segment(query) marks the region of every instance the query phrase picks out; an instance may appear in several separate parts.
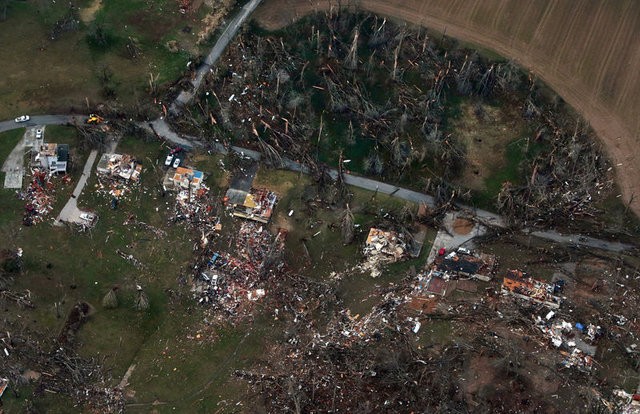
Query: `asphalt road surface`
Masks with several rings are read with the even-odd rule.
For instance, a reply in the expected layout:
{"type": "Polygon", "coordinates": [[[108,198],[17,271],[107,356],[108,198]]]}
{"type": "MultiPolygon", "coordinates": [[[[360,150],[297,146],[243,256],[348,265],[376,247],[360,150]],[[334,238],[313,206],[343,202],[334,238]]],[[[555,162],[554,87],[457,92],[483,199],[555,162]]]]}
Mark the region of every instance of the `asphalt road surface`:
{"type": "Polygon", "coordinates": [[[263,0],[252,0],[243,7],[241,12],[232,19],[218,39],[203,63],[198,69],[195,78],[192,83],[194,87],[192,91],[182,91],[171,106],[170,109],[173,114],[179,112],[179,108],[187,104],[198,90],[206,74],[216,63],[230,42],[235,36],[241,26],[261,2],[263,0]]]}
{"type": "Polygon", "coordinates": [[[3,132],[15,129],[29,127],[33,127],[39,125],[62,125],[78,123],[84,123],[86,118],[84,115],[37,115],[31,117],[29,121],[20,123],[17,123],[13,120],[9,120],[0,122],[0,132],[3,132]]]}

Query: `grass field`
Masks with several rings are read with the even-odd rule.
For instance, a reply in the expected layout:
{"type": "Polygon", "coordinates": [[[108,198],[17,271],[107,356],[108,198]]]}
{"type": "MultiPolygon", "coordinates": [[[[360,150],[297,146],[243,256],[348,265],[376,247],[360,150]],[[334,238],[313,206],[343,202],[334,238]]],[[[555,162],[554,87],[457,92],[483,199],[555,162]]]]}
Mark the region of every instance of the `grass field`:
{"type": "Polygon", "coordinates": [[[92,0],[79,0],[72,3],[79,7],[81,19],[76,30],[60,33],[53,41],[50,34],[57,20],[68,14],[68,2],[10,1],[6,21],[0,23],[0,37],[4,46],[0,49],[0,58],[3,63],[0,67],[0,119],[10,118],[19,113],[60,113],[86,111],[87,100],[91,107],[105,100],[99,75],[106,69],[113,74],[109,84],[115,91],[117,102],[126,105],[150,99],[147,88],[149,74],[157,75],[160,85],[175,81],[185,69],[190,56],[200,54],[207,45],[196,46],[195,38],[202,25],[202,17],[212,9],[204,5],[196,11],[183,14],[179,13],[177,2],[169,0],[148,1],[144,0],[113,0],[96,3],[92,0]],[[132,59],[127,50],[128,39],[136,39],[141,53],[137,59],[132,59]],[[178,50],[173,54],[166,46],[167,41],[176,41],[178,50]],[[96,41],[96,30],[104,32],[102,40],[96,41]],[[92,9],[91,17],[87,18],[83,10],[92,9]]]}
{"type": "MultiPolygon", "coordinates": [[[[540,77],[587,120],[605,144],[607,152],[616,167],[620,188],[626,202],[633,200],[632,209],[640,215],[640,199],[633,196],[640,193],[640,152],[637,144],[640,133],[640,73],[637,69],[640,61],[640,3],[632,0],[623,0],[615,2],[586,0],[561,2],[547,0],[525,3],[515,0],[426,0],[399,0],[395,1],[363,0],[356,3],[360,8],[430,28],[466,42],[494,51],[501,55],[514,60],[540,77]]],[[[311,2],[304,0],[266,0],[256,13],[256,19],[262,25],[270,29],[280,28],[315,10],[326,10],[338,3],[330,0],[311,2]]]]}
{"type": "MultiPolygon", "coordinates": [[[[22,137],[25,131],[23,128],[17,129],[1,133],[0,134],[0,167],[4,162],[4,161],[22,137]]],[[[4,174],[6,173],[0,171],[0,182],[4,183],[4,174]]]]}
{"type": "MultiPolygon", "coordinates": [[[[156,142],[146,143],[126,136],[119,144],[118,151],[134,155],[144,163],[140,187],[121,201],[117,210],[110,210],[109,198],[95,193],[97,178],[93,174],[79,200],[79,207],[97,212],[99,220],[95,228],[86,234],[64,227],[53,227],[47,221],[32,227],[21,226],[22,202],[16,199],[12,191],[1,190],[0,234],[11,242],[5,247],[24,249],[25,269],[12,287],[16,291],[30,290],[36,309],[22,310],[9,302],[3,323],[24,320],[25,329],[37,333],[44,349],[56,347],[54,341],[71,307],[80,300],[92,304],[93,313],[77,335],[77,350],[81,356],[99,359],[113,377],[112,387],[117,385],[129,368],[133,366],[126,391],[128,412],[217,412],[235,412],[244,408],[234,405],[246,396],[246,384],[234,381],[233,371],[262,362],[267,348],[281,340],[286,330],[281,322],[258,310],[253,320],[234,327],[205,324],[206,314],[179,279],[190,272],[188,265],[192,257],[193,234],[182,226],[166,223],[174,201],[170,195],[162,197],[160,189],[166,145],[156,142]],[[151,232],[122,224],[131,214],[168,232],[165,238],[157,238],[151,232]],[[151,300],[147,312],[137,312],[133,307],[136,284],[141,284],[151,300]],[[109,310],[101,307],[102,298],[112,286],[118,286],[119,308],[109,310]],[[116,254],[116,248],[132,254],[146,266],[138,270],[116,254]]],[[[325,281],[331,270],[344,270],[358,263],[364,232],[358,234],[353,245],[343,247],[339,229],[329,227],[338,220],[340,211],[320,209],[308,213],[304,209],[303,196],[310,184],[308,177],[285,171],[260,169],[254,185],[272,187],[281,197],[272,226],[289,228],[286,256],[292,268],[310,277],[325,281]],[[319,230],[322,234],[307,241],[311,261],[304,260],[300,237],[309,237],[319,230]],[[291,208],[296,212],[291,218],[287,213],[291,208]]],[[[356,311],[364,311],[374,303],[376,286],[399,280],[409,264],[402,264],[375,280],[358,272],[350,273],[341,284],[341,300],[356,311]]],[[[19,387],[19,396],[9,392],[2,398],[7,412],[21,411],[28,403],[41,412],[62,413],[81,412],[68,397],[48,393],[34,398],[32,384],[19,387]]],[[[365,229],[386,212],[397,212],[405,203],[390,197],[354,189],[353,209],[357,222],[365,229]]],[[[219,193],[227,183],[227,174],[220,169],[219,161],[229,162],[218,155],[194,154],[193,164],[212,174],[208,180],[214,193],[219,193]]],[[[78,145],[76,132],[70,127],[47,127],[45,134],[50,141],[78,145]]],[[[58,211],[70,195],[59,190],[56,203],[58,211]]],[[[19,140],[19,131],[3,135],[7,142],[19,140]]],[[[83,164],[87,154],[78,152],[79,165],[83,164]]],[[[8,143],[0,148],[2,156],[10,150],[8,143]]],[[[423,263],[424,255],[414,263],[423,263]]],[[[234,227],[225,225],[228,232],[234,227]]]]}

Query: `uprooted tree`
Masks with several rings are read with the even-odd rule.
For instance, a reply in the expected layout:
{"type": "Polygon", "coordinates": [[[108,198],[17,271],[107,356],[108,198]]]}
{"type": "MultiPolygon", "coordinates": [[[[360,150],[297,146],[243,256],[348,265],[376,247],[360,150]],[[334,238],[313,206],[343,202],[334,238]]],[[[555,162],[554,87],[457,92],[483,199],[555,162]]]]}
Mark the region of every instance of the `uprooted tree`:
{"type": "Polygon", "coordinates": [[[424,29],[411,29],[373,15],[344,13],[333,10],[325,14],[316,14],[276,35],[247,31],[239,35],[234,47],[228,49],[226,57],[234,66],[219,66],[206,76],[203,91],[174,123],[194,134],[227,142],[236,141],[259,150],[275,165],[281,165],[284,157],[299,161],[313,172],[321,171],[324,162],[342,169],[342,153],[352,153],[357,157],[349,161],[356,172],[380,177],[434,194],[438,205],[446,210],[457,200],[469,201],[472,194],[460,186],[460,179],[467,162],[466,148],[449,125],[459,101],[484,102],[500,100],[511,107],[518,108],[534,133],[529,139],[533,144],[523,147],[519,179],[503,191],[498,201],[498,208],[515,221],[556,220],[562,214],[594,214],[589,204],[598,194],[611,188],[606,173],[607,164],[593,138],[593,133],[554,99],[549,99],[545,88],[511,62],[492,61],[472,50],[458,47],[452,40],[432,35],[424,29]]]}

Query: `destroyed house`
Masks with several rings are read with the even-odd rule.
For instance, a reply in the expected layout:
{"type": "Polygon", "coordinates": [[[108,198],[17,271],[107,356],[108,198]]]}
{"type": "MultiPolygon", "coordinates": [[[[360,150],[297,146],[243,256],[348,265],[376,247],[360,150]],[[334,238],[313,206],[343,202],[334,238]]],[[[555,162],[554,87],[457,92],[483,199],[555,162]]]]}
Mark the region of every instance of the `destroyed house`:
{"type": "Polygon", "coordinates": [[[398,233],[391,231],[386,231],[375,228],[371,228],[367,237],[364,250],[365,255],[377,255],[382,254],[398,260],[406,254],[407,246],[402,237],[398,233]]]}
{"type": "Polygon", "coordinates": [[[200,189],[203,182],[204,177],[204,173],[200,171],[189,168],[182,167],[178,167],[173,175],[172,182],[175,188],[178,189],[178,188],[189,189],[196,191],[200,189]]]}
{"type": "Polygon", "coordinates": [[[517,270],[510,270],[503,279],[502,288],[503,293],[510,295],[529,301],[543,304],[551,308],[559,308],[561,303],[561,299],[553,294],[554,290],[553,285],[534,279],[528,276],[524,272],[517,270]]]}
{"type": "Polygon", "coordinates": [[[420,280],[417,286],[417,290],[422,293],[434,294],[442,296],[445,296],[449,285],[449,281],[445,274],[437,271],[432,270],[424,279],[420,280]]]}
{"type": "Polygon", "coordinates": [[[434,262],[433,268],[440,272],[448,274],[450,277],[473,278],[485,281],[491,280],[491,275],[495,267],[496,260],[494,255],[482,254],[472,254],[465,252],[457,251],[444,256],[437,257],[434,262]]]}
{"type": "Polygon", "coordinates": [[[66,144],[42,143],[35,154],[33,160],[33,164],[46,169],[50,174],[65,173],[67,172],[67,167],[69,159],[69,146],[66,144]]]}
{"type": "Polygon", "coordinates": [[[269,222],[274,210],[277,199],[276,194],[266,189],[253,189],[249,192],[245,192],[233,189],[229,189],[227,193],[227,202],[232,206],[232,215],[238,217],[256,221],[265,224],[269,222]]]}
{"type": "Polygon", "coordinates": [[[106,175],[112,178],[120,178],[127,180],[138,181],[143,166],[137,162],[135,158],[127,154],[106,153],[101,156],[97,166],[97,171],[99,174],[106,175]]]}
{"type": "Polygon", "coordinates": [[[0,398],[1,398],[8,387],[9,382],[8,379],[4,378],[0,378],[0,398]]]}

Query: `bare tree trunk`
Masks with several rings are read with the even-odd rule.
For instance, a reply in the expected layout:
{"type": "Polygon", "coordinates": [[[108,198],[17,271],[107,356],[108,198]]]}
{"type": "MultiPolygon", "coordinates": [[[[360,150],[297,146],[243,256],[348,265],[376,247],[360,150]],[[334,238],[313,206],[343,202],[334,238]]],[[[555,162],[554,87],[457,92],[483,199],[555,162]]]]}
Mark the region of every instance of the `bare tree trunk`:
{"type": "Polygon", "coordinates": [[[348,54],[345,60],[345,65],[348,69],[353,70],[357,69],[358,60],[358,56],[357,51],[358,45],[359,31],[357,27],[354,31],[354,34],[352,44],[348,54]]]}

